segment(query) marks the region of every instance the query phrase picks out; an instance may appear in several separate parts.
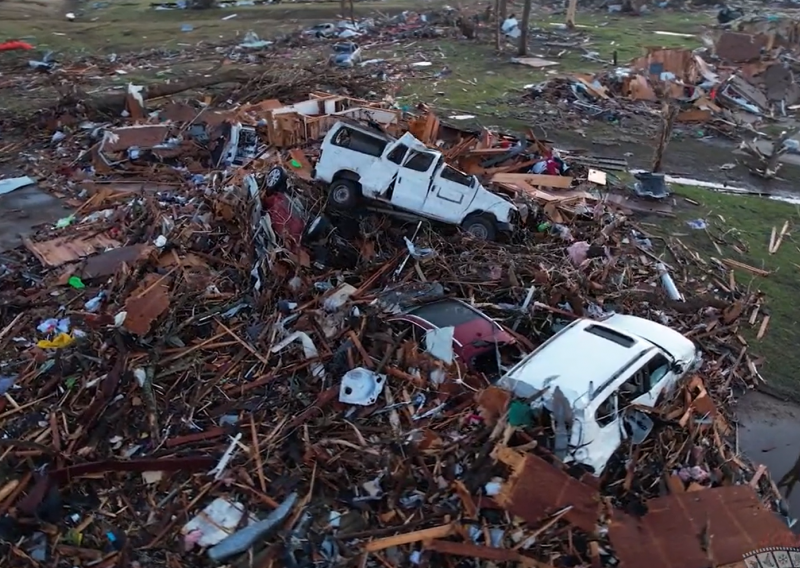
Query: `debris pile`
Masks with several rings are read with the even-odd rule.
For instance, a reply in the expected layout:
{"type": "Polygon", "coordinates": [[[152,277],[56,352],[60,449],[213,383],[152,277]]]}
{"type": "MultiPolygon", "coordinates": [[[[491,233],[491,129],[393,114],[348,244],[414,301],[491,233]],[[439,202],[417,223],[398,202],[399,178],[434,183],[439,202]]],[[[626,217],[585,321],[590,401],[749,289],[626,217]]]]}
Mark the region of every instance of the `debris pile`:
{"type": "Polygon", "coordinates": [[[0,468],[0,551],[8,564],[173,566],[217,563],[272,566],[480,565],[483,560],[534,567],[587,565],[637,568],[657,554],[663,566],[696,567],[732,563],[777,534],[788,534],[785,506],[767,472],[736,455],[727,403],[732,392],[764,380],[738,329],[763,325],[760,296],[733,280],[729,259],[705,259],[679,242],[668,243],[669,259],[607,191],[602,163],[555,154],[545,141],[448,128],[430,113],[411,118],[385,104],[318,92],[291,105],[273,91],[248,95],[231,110],[173,102],[156,110],[144,91],[131,87],[124,98],[125,122],[62,129],[36,161],[42,184],[66,196],[74,212],[3,255],[0,265],[0,468]],[[521,223],[506,241],[484,242],[457,230],[366,209],[332,210],[314,171],[325,134],[339,122],[405,139],[416,152],[434,152],[518,206],[521,223]],[[678,548],[662,546],[665,535],[682,545],[678,548]]]}
{"type": "Polygon", "coordinates": [[[650,48],[645,56],[633,60],[627,66],[615,68],[597,75],[573,74],[557,77],[531,87],[526,95],[528,99],[547,101],[551,104],[561,101],[579,116],[616,122],[635,117],[658,115],[652,105],[666,99],[682,109],[676,118],[679,123],[700,123],[722,135],[733,136],[745,131],[753,132],[761,126],[788,116],[799,108],[800,90],[794,82],[793,70],[796,59],[797,46],[776,33],[749,33],[725,30],[717,39],[712,54],[705,49],[695,50],[650,48]]]}

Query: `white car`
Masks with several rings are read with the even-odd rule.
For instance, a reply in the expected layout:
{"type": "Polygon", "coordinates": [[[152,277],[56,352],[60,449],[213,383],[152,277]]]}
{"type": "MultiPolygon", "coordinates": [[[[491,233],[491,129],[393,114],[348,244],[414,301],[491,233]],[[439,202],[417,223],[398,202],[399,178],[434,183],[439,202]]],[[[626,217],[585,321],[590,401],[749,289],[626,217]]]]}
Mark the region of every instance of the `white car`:
{"type": "Polygon", "coordinates": [[[332,48],[333,52],[329,59],[330,65],[348,68],[354,66],[362,60],[362,52],[360,47],[355,42],[341,42],[333,45],[332,48]]]}
{"type": "Polygon", "coordinates": [[[447,164],[441,152],[427,147],[408,132],[396,140],[381,132],[350,123],[338,122],[329,130],[322,143],[320,156],[314,171],[315,179],[329,183],[329,201],[336,209],[351,209],[365,201],[388,208],[387,213],[406,214],[458,226],[480,239],[493,240],[499,232],[511,232],[518,216],[517,207],[508,200],[485,189],[474,176],[467,175],[447,164]]]}
{"type": "Polygon", "coordinates": [[[319,38],[326,37],[331,37],[336,35],[337,29],[335,25],[331,23],[324,23],[322,24],[318,24],[313,26],[309,29],[304,32],[303,31],[304,35],[312,35],[319,38]]]}
{"type": "Polygon", "coordinates": [[[582,464],[599,477],[612,455],[630,434],[636,439],[637,420],[649,421],[649,417],[629,411],[630,404],[654,407],[662,394],[671,390],[679,380],[699,366],[700,356],[693,342],[674,330],[652,321],[628,315],[614,315],[602,321],[579,319],[556,334],[512,368],[496,384],[522,398],[533,397],[532,408],[549,412],[556,434],[555,453],[562,461],[582,464]]]}

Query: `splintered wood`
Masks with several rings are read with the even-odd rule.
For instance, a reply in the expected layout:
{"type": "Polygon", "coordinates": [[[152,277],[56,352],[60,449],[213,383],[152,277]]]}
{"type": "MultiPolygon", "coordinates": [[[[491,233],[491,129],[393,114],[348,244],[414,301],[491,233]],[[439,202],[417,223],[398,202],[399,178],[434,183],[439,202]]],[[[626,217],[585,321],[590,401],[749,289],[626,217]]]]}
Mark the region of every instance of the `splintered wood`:
{"type": "MultiPolygon", "coordinates": [[[[730,392],[762,384],[757,340],[781,323],[750,279],[771,273],[735,260],[705,257],[676,237],[661,239],[633,219],[634,212],[669,214],[672,207],[624,195],[608,171],[627,170],[625,159],[562,155],[564,170],[547,141],[450,127],[426,110],[406,123],[403,111],[378,103],[314,91],[319,81],[343,92],[369,92],[377,84],[369,70],[313,71],[275,60],[275,69],[211,73],[202,81],[238,78],[235,89],[159,106],[154,96],[203,81],[148,86],[138,107],[134,92],[113,93],[103,111],[82,103],[52,125],[82,124],[88,111],[115,122],[101,141],[79,127],[57,145],[48,142],[36,168],[69,194],[75,216],[42,228],[1,261],[0,374],[0,510],[3,565],[128,567],[185,568],[218,560],[230,566],[276,568],[307,559],[360,568],[488,566],[547,568],[558,566],[693,568],[680,555],[708,562],[697,535],[710,516],[713,553],[724,559],[742,551],[753,519],[779,536],[787,530],[772,510],[780,497],[768,472],[738,455],[729,410],[730,392]],[[559,450],[565,433],[581,431],[578,398],[550,411],[551,385],[591,390],[592,377],[559,373],[533,396],[522,400],[496,380],[576,317],[603,319],[613,312],[641,318],[634,326],[663,322],[705,350],[701,367],[653,407],[625,406],[647,431],[634,447],[630,437],[611,438],[601,465],[594,439],[581,441],[587,459],[559,450]],[[313,180],[321,140],[338,119],[395,137],[410,131],[450,163],[519,205],[513,238],[490,241],[420,222],[415,229],[387,214],[328,215],[326,185],[313,180]],[[668,272],[681,300],[671,300],[664,285],[668,272]],[[80,520],[59,504],[77,498],[80,520]],[[261,179],[276,164],[285,166],[278,178],[261,179]],[[570,176],[524,173],[541,167],[570,176]],[[126,104],[131,116],[117,120],[126,104]]],[[[748,249],[747,243],[708,232],[721,257],[748,249]]],[[[769,253],[787,254],[789,222],[773,228],[769,253]]],[[[578,80],[601,100],[610,94],[587,75],[578,80]]],[[[692,61],[691,54],[658,53],[653,61],[692,61]]],[[[594,356],[573,345],[575,358],[594,356]]]]}

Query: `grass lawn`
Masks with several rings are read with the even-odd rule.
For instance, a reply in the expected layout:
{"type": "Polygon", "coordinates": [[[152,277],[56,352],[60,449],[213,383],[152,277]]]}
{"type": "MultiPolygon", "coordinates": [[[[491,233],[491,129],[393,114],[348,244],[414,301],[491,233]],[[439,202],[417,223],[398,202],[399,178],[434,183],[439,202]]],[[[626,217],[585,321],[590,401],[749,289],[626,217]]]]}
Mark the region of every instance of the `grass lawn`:
{"type": "Polygon", "coordinates": [[[648,227],[653,233],[677,240],[696,250],[707,259],[712,256],[718,259],[728,258],[771,272],[767,277],[758,277],[745,270],[733,270],[738,286],[748,286],[752,290],[761,290],[765,295],[765,307],[771,317],[765,334],[761,340],[756,339],[761,318],[753,327],[742,324],[743,335],[749,345],[748,352],[752,357],[763,356],[766,361],[759,371],[767,381],[767,389],[781,396],[800,401],[800,382],[795,374],[800,365],[800,348],[798,348],[800,311],[797,307],[798,276],[800,272],[800,249],[792,234],[793,229],[800,225],[800,206],[755,196],[727,195],[704,189],[682,186],[672,186],[678,204],[676,220],[658,220],[648,227]],[[770,236],[774,226],[778,234],[787,220],[790,227],[776,254],[769,254],[770,236]],[[697,219],[705,220],[709,228],[708,232],[691,228],[686,222],[697,219]],[[701,204],[693,206],[684,197],[701,204]]]}
{"type": "Polygon", "coordinates": [[[563,23],[563,14],[533,13],[530,23],[540,29],[531,31],[530,56],[537,56],[559,63],[545,69],[536,69],[512,63],[511,59],[517,55],[517,44],[504,41],[502,54],[495,51],[492,30],[485,30],[478,41],[463,40],[442,42],[427,46],[417,43],[406,48],[397,47],[378,53],[378,57],[425,56],[434,63],[433,72],[447,67],[450,73],[426,82],[408,82],[401,87],[400,95],[412,103],[419,101],[432,103],[441,108],[476,114],[490,111],[494,114],[510,109],[498,100],[510,92],[519,91],[526,85],[536,83],[558,74],[580,72],[592,73],[604,68],[603,64],[580,57],[585,52],[594,52],[598,58],[611,62],[615,50],[620,66],[644,54],[647,47],[684,47],[692,49],[702,46],[701,33],[714,20],[709,13],[661,13],[656,15],[636,18],[627,16],[594,14],[578,14],[576,32],[559,31],[557,25],[563,23]],[[656,35],[656,31],[696,34],[692,37],[656,35]],[[558,35],[539,42],[535,37],[545,32],[558,35]],[[573,44],[572,48],[545,45],[545,43],[573,44]]]}
{"type": "MultiPolygon", "coordinates": [[[[53,2],[28,3],[0,0],[0,38],[28,40],[39,49],[75,54],[86,53],[120,53],[155,48],[176,48],[204,41],[214,42],[239,38],[249,31],[253,31],[265,39],[321,21],[337,21],[341,19],[338,2],[312,2],[202,10],[155,10],[150,7],[151,0],[136,0],[82,3],[73,22],[67,21],[65,3],[53,2]],[[102,7],[94,8],[99,3],[102,7]]],[[[391,14],[419,5],[436,6],[444,2],[419,2],[399,0],[355,2],[357,17],[365,17],[379,12],[391,14]]]]}

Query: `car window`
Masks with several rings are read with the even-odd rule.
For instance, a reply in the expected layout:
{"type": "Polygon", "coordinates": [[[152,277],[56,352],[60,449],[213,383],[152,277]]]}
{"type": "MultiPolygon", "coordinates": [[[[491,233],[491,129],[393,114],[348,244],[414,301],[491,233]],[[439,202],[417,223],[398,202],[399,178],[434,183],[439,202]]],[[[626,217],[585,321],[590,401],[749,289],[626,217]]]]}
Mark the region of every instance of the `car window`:
{"type": "Polygon", "coordinates": [[[441,176],[442,178],[447,180],[467,187],[471,187],[472,180],[471,177],[463,173],[448,165],[447,165],[442,169],[441,176]]]}
{"type": "Polygon", "coordinates": [[[333,145],[349,149],[349,150],[376,157],[380,157],[388,143],[387,141],[347,127],[342,127],[333,138],[332,143],[333,145]]]}
{"type": "Polygon", "coordinates": [[[602,427],[606,427],[615,421],[617,417],[617,396],[616,392],[612,392],[608,396],[605,401],[602,402],[595,413],[595,421],[602,427]]]}
{"type": "Polygon", "coordinates": [[[453,328],[477,319],[481,317],[479,313],[458,302],[450,301],[441,301],[427,304],[420,306],[409,311],[409,314],[420,318],[440,328],[453,326],[453,328]]]}
{"type": "Polygon", "coordinates": [[[632,347],[636,342],[630,337],[613,329],[604,326],[596,325],[590,325],[585,328],[585,332],[601,337],[617,344],[623,347],[628,348],[632,347]]]}
{"type": "Polygon", "coordinates": [[[638,370],[623,383],[619,386],[618,391],[620,403],[623,407],[632,403],[635,399],[649,391],[649,385],[647,378],[646,368],[644,367],[638,370]]]}
{"type": "Polygon", "coordinates": [[[664,355],[660,353],[656,353],[646,366],[644,371],[646,375],[646,386],[648,391],[656,386],[667,374],[670,368],[670,363],[664,355]]]}
{"type": "Polygon", "coordinates": [[[433,162],[435,155],[431,153],[423,152],[414,152],[414,155],[405,163],[404,167],[421,172],[427,172],[433,162]]]}
{"type": "Polygon", "coordinates": [[[402,164],[403,159],[408,151],[408,147],[403,144],[399,144],[391,150],[387,157],[388,160],[398,165],[402,164]]]}

